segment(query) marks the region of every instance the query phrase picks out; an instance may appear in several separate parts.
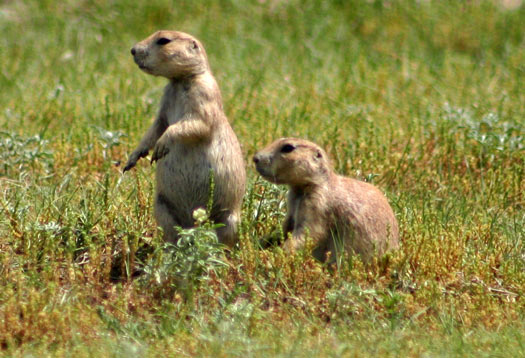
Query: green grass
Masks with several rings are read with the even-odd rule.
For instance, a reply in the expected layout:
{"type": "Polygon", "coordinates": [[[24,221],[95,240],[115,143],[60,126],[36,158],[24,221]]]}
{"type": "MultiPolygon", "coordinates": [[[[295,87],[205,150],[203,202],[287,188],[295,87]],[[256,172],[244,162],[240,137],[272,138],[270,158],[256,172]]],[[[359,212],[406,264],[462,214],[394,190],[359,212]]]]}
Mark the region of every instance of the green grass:
{"type": "Polygon", "coordinates": [[[115,357],[209,356],[214,357],[525,357],[525,86],[525,7],[505,8],[500,1],[239,1],[235,0],[183,1],[150,0],[131,4],[125,1],[0,1],[1,56],[0,95],[0,356],[115,357]],[[226,256],[216,250],[209,224],[184,234],[200,242],[171,257],[164,247],[151,212],[155,170],[143,159],[131,173],[121,174],[121,167],[155,115],[165,80],[145,75],[134,65],[129,50],[134,43],[160,28],[187,31],[203,41],[223,94],[225,110],[243,146],[249,174],[240,246],[226,256]],[[348,260],[338,270],[322,266],[303,253],[289,258],[278,248],[260,249],[259,240],[277,230],[284,214],[284,189],[259,180],[249,160],[255,151],[280,136],[302,136],[325,146],[340,173],[372,182],[386,192],[402,228],[401,250],[366,268],[358,260],[348,260]],[[134,279],[136,267],[143,267],[146,273],[134,279]]]}

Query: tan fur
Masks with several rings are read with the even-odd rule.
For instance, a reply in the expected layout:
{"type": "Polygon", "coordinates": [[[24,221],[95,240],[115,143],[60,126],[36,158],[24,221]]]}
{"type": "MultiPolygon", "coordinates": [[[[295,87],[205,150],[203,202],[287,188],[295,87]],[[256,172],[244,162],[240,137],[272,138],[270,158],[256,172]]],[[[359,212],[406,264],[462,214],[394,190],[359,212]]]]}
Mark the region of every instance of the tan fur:
{"type": "Polygon", "coordinates": [[[155,214],[158,224],[163,228],[166,240],[174,242],[178,238],[173,226],[190,227],[195,223],[191,212],[200,207],[206,207],[209,200],[210,190],[210,175],[213,174],[214,188],[213,207],[211,213],[211,220],[226,225],[217,230],[221,242],[232,246],[236,241],[242,200],[245,190],[245,169],[240,145],[223,111],[222,100],[219,88],[211,72],[204,48],[197,39],[185,33],[173,31],[158,31],[134,46],[131,51],[138,66],[147,73],[168,78],[170,83],[165,88],[158,115],[154,122],[130,157],[123,171],[133,168],[138,160],[148,154],[153,147],[152,162],[158,161],[156,174],[157,184],[155,200],[155,214]]]}
{"type": "Polygon", "coordinates": [[[286,234],[291,234],[284,244],[284,249],[291,253],[305,245],[306,236],[314,241],[314,257],[325,262],[330,251],[331,262],[343,250],[361,255],[363,261],[368,261],[376,255],[381,255],[390,249],[398,247],[398,224],[391,208],[382,192],[372,185],[367,183],[338,175],[333,170],[326,154],[319,146],[306,140],[290,138],[281,138],[257,153],[253,158],[257,170],[265,179],[278,184],[288,184],[290,188],[288,195],[288,210],[283,229],[286,234]]]}

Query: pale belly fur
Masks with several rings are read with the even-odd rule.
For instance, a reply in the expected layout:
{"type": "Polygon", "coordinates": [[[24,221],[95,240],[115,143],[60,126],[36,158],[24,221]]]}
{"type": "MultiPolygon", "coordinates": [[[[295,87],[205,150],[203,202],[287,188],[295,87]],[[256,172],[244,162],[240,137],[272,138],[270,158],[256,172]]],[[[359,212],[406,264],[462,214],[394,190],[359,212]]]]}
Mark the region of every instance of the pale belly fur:
{"type": "Polygon", "coordinates": [[[165,157],[158,161],[157,168],[157,195],[161,195],[168,200],[171,206],[176,208],[179,224],[183,226],[191,226],[193,222],[192,214],[195,209],[208,207],[210,200],[211,189],[210,182],[213,174],[214,190],[212,217],[221,212],[233,210],[232,203],[240,202],[244,191],[244,180],[245,176],[244,165],[240,166],[234,163],[242,163],[242,156],[237,140],[224,140],[233,136],[225,136],[215,135],[211,143],[206,143],[195,145],[173,144],[165,157]],[[238,178],[242,178],[243,185],[231,185],[239,182],[238,178]]]}

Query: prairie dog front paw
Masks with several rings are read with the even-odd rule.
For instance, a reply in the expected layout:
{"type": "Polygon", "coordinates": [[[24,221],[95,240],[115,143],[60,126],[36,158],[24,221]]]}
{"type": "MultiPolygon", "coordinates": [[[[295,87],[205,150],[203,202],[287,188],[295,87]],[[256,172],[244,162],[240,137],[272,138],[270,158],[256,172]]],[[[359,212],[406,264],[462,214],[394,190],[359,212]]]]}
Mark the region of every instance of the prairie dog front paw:
{"type": "Polygon", "coordinates": [[[129,158],[127,163],[123,170],[123,172],[125,172],[133,168],[136,164],[139,159],[148,155],[148,150],[139,149],[132,152],[132,153],[129,158]]]}
{"type": "Polygon", "coordinates": [[[160,138],[157,142],[154,148],[151,160],[151,164],[152,163],[161,159],[169,153],[169,147],[165,141],[166,140],[161,140],[164,138],[160,138]]]}

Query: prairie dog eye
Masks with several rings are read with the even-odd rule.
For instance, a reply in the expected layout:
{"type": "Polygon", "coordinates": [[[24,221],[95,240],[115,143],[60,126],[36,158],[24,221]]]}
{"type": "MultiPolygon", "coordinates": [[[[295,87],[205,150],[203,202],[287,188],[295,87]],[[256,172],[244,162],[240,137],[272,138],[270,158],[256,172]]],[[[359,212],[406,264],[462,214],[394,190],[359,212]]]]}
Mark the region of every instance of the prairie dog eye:
{"type": "Polygon", "coordinates": [[[163,38],[159,38],[156,42],[156,44],[162,46],[171,42],[171,40],[167,38],[161,37],[163,38]]]}
{"type": "Polygon", "coordinates": [[[296,147],[290,144],[286,144],[282,146],[280,150],[281,153],[289,153],[296,149],[296,147]]]}

